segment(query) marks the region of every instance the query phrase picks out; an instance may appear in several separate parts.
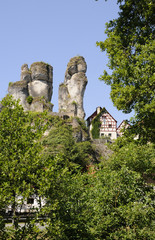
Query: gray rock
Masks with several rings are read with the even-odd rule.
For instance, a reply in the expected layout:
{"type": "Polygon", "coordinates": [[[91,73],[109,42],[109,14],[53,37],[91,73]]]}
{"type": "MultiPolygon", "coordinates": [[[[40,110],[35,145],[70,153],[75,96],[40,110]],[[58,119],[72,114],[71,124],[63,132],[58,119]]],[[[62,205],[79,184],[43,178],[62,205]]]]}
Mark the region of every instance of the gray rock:
{"type": "Polygon", "coordinates": [[[28,89],[27,81],[19,81],[17,82],[11,83],[8,88],[8,93],[13,96],[14,99],[16,100],[20,99],[20,103],[24,108],[28,108],[26,107],[27,103],[26,98],[29,96],[28,89]]]}
{"type": "Polygon", "coordinates": [[[44,110],[48,110],[52,111],[53,109],[53,104],[49,103],[47,103],[46,99],[41,98],[39,97],[35,97],[32,102],[33,103],[29,104],[29,110],[35,112],[44,112],[44,110]]]}
{"type": "Polygon", "coordinates": [[[66,70],[64,83],[59,85],[59,112],[67,112],[71,114],[69,115],[80,117],[78,118],[83,118],[85,117],[85,113],[83,107],[83,99],[85,90],[87,83],[87,78],[85,74],[87,69],[87,66],[85,61],[83,57],[80,56],[78,57],[71,58],[67,66],[67,70],[66,70]]]}
{"type": "Polygon", "coordinates": [[[52,66],[42,62],[36,62],[31,65],[31,71],[32,83],[31,81],[28,85],[29,93],[32,97],[40,97],[44,96],[47,101],[51,101],[52,96],[53,92],[53,70],[52,66]]]}
{"type": "Polygon", "coordinates": [[[32,64],[30,68],[31,72],[32,81],[37,80],[43,80],[49,82],[53,82],[53,69],[51,65],[50,67],[50,65],[43,62],[36,62],[32,64]]]}
{"type": "Polygon", "coordinates": [[[20,99],[20,104],[23,106],[24,110],[38,111],[42,111],[41,112],[49,107],[50,111],[52,109],[51,105],[47,102],[50,102],[53,92],[53,70],[52,66],[42,62],[37,62],[32,64],[30,70],[29,69],[27,64],[22,65],[21,70],[21,80],[10,84],[8,89],[8,93],[13,96],[16,100],[20,99]],[[27,97],[28,97],[31,96],[33,100],[34,98],[39,100],[37,101],[32,101],[32,103],[31,104],[27,102],[27,97]],[[44,102],[39,99],[44,99],[44,102]]]}
{"type": "Polygon", "coordinates": [[[23,64],[21,68],[21,79],[19,80],[24,81],[30,82],[31,80],[31,73],[29,69],[27,64],[23,64]]]}
{"type": "Polygon", "coordinates": [[[35,80],[35,81],[28,83],[28,85],[29,95],[33,97],[43,97],[48,101],[52,100],[51,99],[51,86],[49,86],[48,82],[39,80],[35,80]]]}

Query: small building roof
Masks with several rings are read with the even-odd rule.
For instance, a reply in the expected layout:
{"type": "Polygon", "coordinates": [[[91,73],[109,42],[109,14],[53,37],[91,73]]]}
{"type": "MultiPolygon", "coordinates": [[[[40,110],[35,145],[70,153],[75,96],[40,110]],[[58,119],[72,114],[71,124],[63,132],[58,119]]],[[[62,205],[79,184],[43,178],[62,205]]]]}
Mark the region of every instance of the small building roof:
{"type": "MultiPolygon", "coordinates": [[[[86,121],[90,121],[88,120],[95,117],[98,115],[97,112],[97,108],[96,111],[87,118],[86,121]]],[[[116,123],[117,123],[117,122],[113,116],[108,112],[106,108],[104,108],[107,113],[113,118],[116,123]]],[[[101,111],[103,108],[99,107],[101,111]]]]}
{"type": "Polygon", "coordinates": [[[123,120],[119,125],[117,128],[117,131],[119,129],[124,122],[128,124],[129,126],[130,124],[129,125],[128,120],[123,120]]]}

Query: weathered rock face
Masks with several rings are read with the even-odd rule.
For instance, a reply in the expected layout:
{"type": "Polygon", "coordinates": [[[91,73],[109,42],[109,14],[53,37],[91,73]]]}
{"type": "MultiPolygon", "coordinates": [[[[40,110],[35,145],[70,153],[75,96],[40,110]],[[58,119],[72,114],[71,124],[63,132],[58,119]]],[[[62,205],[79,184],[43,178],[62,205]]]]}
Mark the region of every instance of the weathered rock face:
{"type": "MultiPolygon", "coordinates": [[[[31,65],[30,70],[27,64],[22,65],[21,70],[21,76],[20,81],[9,84],[8,93],[14,97],[15,100],[20,99],[21,104],[25,110],[36,111],[44,111],[44,109],[48,109],[52,110],[53,105],[49,103],[51,99],[53,92],[53,68],[48,64],[41,62],[36,62],[31,65]]],[[[83,98],[85,90],[87,83],[87,78],[85,74],[87,69],[87,66],[85,60],[82,56],[71,58],[67,66],[67,70],[66,70],[64,83],[60,84],[59,89],[59,113],[66,116],[76,116],[80,118],[84,118],[85,114],[83,107],[83,98]]]]}
{"type": "Polygon", "coordinates": [[[87,69],[87,66],[84,58],[80,56],[72,58],[71,58],[67,66],[67,70],[66,70],[64,83],[60,84],[59,89],[59,112],[65,112],[72,116],[76,116],[80,118],[84,118],[85,117],[85,113],[83,107],[83,98],[85,90],[87,83],[87,78],[85,74],[87,69]]]}
{"type": "Polygon", "coordinates": [[[27,105],[27,101],[26,100],[29,95],[28,90],[28,86],[27,81],[23,80],[24,81],[13,82],[15,83],[10,83],[8,90],[8,93],[13,96],[14,99],[16,100],[20,99],[20,103],[23,107],[24,109],[28,107],[25,106],[27,105]]]}
{"type": "Polygon", "coordinates": [[[31,73],[29,69],[27,64],[23,64],[21,68],[21,77],[20,81],[24,81],[29,82],[31,81],[31,73]]]}
{"type": "Polygon", "coordinates": [[[37,111],[41,111],[41,112],[49,107],[51,111],[52,109],[52,105],[49,106],[49,101],[50,103],[53,92],[53,70],[52,66],[42,62],[37,62],[32,64],[30,70],[29,69],[27,64],[22,65],[21,70],[21,77],[20,81],[9,84],[8,93],[14,97],[15,100],[20,99],[20,104],[22,105],[25,110],[37,111]],[[28,97],[31,97],[31,103],[29,100],[28,102],[28,97]]]}
{"type": "Polygon", "coordinates": [[[29,92],[30,95],[34,97],[40,97],[44,96],[44,97],[47,101],[51,101],[52,93],[53,95],[53,70],[52,66],[49,65],[41,62],[36,62],[31,65],[31,72],[32,82],[29,82],[28,86],[29,92]]]}

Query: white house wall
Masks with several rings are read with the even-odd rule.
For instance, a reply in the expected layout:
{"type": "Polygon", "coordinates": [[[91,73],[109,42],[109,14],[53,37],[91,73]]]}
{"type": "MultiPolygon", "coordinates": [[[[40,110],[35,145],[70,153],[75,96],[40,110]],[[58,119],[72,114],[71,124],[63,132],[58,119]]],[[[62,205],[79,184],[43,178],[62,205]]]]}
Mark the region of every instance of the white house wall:
{"type": "MultiPolygon", "coordinates": [[[[45,203],[45,199],[41,198],[40,200],[39,197],[36,195],[32,195],[31,198],[33,201],[32,203],[28,203],[26,198],[23,202],[23,197],[21,196],[17,196],[17,199],[16,199],[18,203],[18,206],[16,208],[16,212],[21,213],[34,212],[37,210],[35,209],[40,209],[41,206],[43,206],[44,206],[46,202],[45,203]],[[40,203],[41,205],[40,207],[40,203]]],[[[12,211],[12,208],[10,204],[6,209],[6,213],[8,213],[12,211]]]]}
{"type": "Polygon", "coordinates": [[[108,113],[104,113],[100,118],[101,125],[100,130],[100,137],[105,136],[107,136],[111,138],[112,139],[117,139],[117,123],[115,119],[114,121],[114,118],[108,113]]]}
{"type": "Polygon", "coordinates": [[[109,131],[105,132],[100,130],[100,137],[106,137],[106,136],[111,138],[109,139],[117,139],[117,134],[118,133],[109,131]],[[111,134],[111,135],[110,136],[110,134],[111,134]]]}

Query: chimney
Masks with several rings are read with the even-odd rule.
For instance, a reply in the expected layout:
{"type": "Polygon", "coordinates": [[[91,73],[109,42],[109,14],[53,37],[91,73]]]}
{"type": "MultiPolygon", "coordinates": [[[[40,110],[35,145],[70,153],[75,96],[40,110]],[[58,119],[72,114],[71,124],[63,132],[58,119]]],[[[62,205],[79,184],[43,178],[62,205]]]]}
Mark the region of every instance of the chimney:
{"type": "Polygon", "coordinates": [[[97,107],[96,109],[97,113],[98,115],[102,109],[101,107],[97,107]]]}

